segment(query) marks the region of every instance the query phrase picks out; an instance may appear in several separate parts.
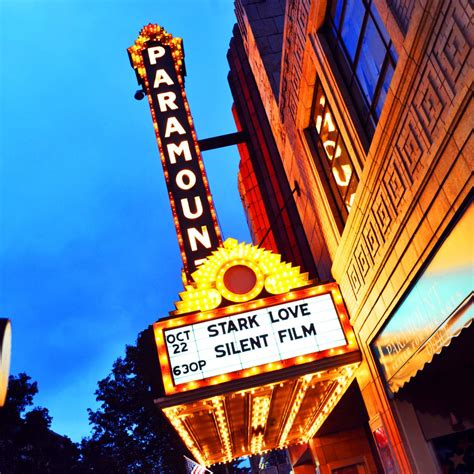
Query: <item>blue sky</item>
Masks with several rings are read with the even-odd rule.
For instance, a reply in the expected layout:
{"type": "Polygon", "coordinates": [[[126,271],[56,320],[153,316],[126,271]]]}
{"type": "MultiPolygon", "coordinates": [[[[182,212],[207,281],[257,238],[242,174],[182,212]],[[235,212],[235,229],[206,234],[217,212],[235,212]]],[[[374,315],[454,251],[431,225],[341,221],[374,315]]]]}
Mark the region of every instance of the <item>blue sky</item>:
{"type": "MultiPolygon", "coordinates": [[[[136,102],[133,96],[138,87],[126,51],[146,23],[158,23],[174,35],[184,38],[187,71],[186,88],[198,136],[204,138],[236,131],[231,112],[232,101],[227,82],[226,54],[235,18],[232,0],[158,0],[148,1],[126,0],[1,0],[0,5],[0,315],[13,320],[12,374],[25,371],[40,385],[35,403],[49,409],[53,419],[53,429],[78,441],[89,432],[86,408],[94,408],[96,383],[110,372],[113,362],[147,325],[168,313],[182,288],[180,273],[181,263],[147,101],[136,102]]],[[[204,160],[224,237],[249,240],[237,186],[238,155],[236,147],[203,153],[204,160]]]]}

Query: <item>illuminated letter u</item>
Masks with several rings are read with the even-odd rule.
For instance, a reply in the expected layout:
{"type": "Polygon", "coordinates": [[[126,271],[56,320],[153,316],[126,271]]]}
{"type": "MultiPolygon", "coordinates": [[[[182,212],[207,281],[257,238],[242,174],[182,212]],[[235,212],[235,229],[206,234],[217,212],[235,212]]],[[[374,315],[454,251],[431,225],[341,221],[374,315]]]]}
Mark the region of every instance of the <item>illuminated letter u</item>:
{"type": "Polygon", "coordinates": [[[195,196],[194,200],[195,202],[195,207],[196,209],[194,213],[190,209],[188,198],[185,198],[181,199],[181,204],[183,211],[185,217],[189,219],[195,219],[199,217],[203,214],[203,208],[202,204],[201,199],[199,196],[195,196]]]}

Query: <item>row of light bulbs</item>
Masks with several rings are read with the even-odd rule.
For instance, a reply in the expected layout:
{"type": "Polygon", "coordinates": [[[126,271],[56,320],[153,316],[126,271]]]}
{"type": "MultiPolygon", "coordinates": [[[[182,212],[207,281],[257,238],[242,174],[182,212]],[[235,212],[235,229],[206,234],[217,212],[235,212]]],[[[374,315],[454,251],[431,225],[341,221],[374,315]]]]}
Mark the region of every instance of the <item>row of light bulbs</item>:
{"type": "Polygon", "coordinates": [[[165,414],[187,447],[191,452],[199,464],[206,465],[208,464],[208,461],[202,456],[201,452],[197,447],[195,443],[191,437],[188,430],[183,423],[179,415],[180,411],[180,407],[172,407],[174,408],[163,409],[165,414]]]}
{"type": "Polygon", "coordinates": [[[226,239],[222,247],[213,252],[211,256],[192,275],[195,284],[186,285],[184,292],[180,293],[181,301],[174,303],[177,309],[174,314],[183,314],[198,311],[207,311],[217,308],[221,302],[221,296],[236,303],[249,301],[257,297],[263,287],[271,294],[282,294],[294,289],[306,286],[310,283],[307,273],[300,273],[300,267],[294,267],[289,263],[281,263],[281,255],[257,247],[251,244],[239,243],[234,239],[226,239]],[[249,267],[254,271],[257,280],[254,290],[244,295],[237,295],[225,287],[220,277],[224,271],[234,265],[244,265],[249,267]]]}
{"type": "MultiPolygon", "coordinates": [[[[250,444],[251,454],[262,454],[268,451],[264,444],[264,429],[266,425],[271,405],[271,393],[276,386],[283,387],[284,382],[263,387],[246,390],[230,395],[232,396],[239,395],[244,396],[248,394],[255,395],[251,397],[252,409],[251,425],[253,432],[250,444]],[[262,393],[262,389],[271,391],[263,395],[257,395],[262,393]]],[[[323,407],[317,406],[317,417],[309,416],[310,422],[302,431],[302,436],[297,442],[301,444],[306,443],[315,436],[319,429],[331,412],[333,407],[337,404],[354,378],[358,364],[352,364],[336,371],[342,374],[336,379],[336,386],[325,402],[323,407]]],[[[225,463],[233,460],[232,442],[225,410],[225,397],[218,396],[208,400],[204,400],[200,402],[207,410],[212,406],[209,412],[213,414],[223,447],[223,460],[217,464],[225,463]]],[[[305,396],[310,387],[314,388],[315,380],[323,380],[322,373],[306,374],[297,381],[300,385],[278,444],[278,449],[282,449],[296,443],[294,439],[288,440],[288,436],[292,428],[305,396]]],[[[181,418],[184,406],[179,406],[169,409],[164,409],[165,413],[198,462],[204,465],[210,465],[209,459],[197,448],[181,418]]],[[[328,375],[335,371],[326,371],[328,375]]]]}
{"type": "Polygon", "coordinates": [[[338,379],[338,383],[336,387],[323,408],[319,413],[312,425],[307,427],[305,431],[305,435],[301,441],[302,442],[307,442],[314,437],[321,426],[331,412],[333,407],[338,403],[354,378],[356,369],[359,364],[355,364],[344,368],[343,371],[344,375],[338,379]]]}
{"type": "Polygon", "coordinates": [[[295,398],[289,415],[286,422],[279,441],[279,446],[285,445],[288,435],[290,431],[293,426],[295,418],[299,411],[307,390],[311,383],[312,378],[312,374],[308,374],[303,377],[297,382],[300,386],[297,394],[295,398]]]}
{"type": "MultiPolygon", "coordinates": [[[[284,295],[278,295],[263,299],[259,299],[242,304],[238,304],[219,309],[218,313],[206,312],[201,312],[178,318],[171,318],[165,322],[167,329],[184,326],[226,315],[236,315],[242,312],[252,310],[286,301],[290,301],[296,298],[316,296],[331,291],[333,299],[347,339],[347,346],[323,351],[317,354],[309,354],[285,361],[268,363],[262,366],[254,367],[235,373],[225,375],[225,380],[220,376],[211,377],[207,379],[182,384],[178,388],[174,386],[170,372],[162,335],[164,326],[160,329],[155,329],[155,337],[160,354],[160,361],[162,365],[162,374],[167,394],[176,392],[192,390],[200,387],[218,384],[230,380],[238,379],[266,372],[278,370],[291,365],[309,363],[321,357],[339,355],[357,348],[356,338],[349,322],[341,295],[336,284],[331,283],[294,292],[290,292],[284,295]]],[[[159,325],[164,323],[155,323],[159,325]]]]}
{"type": "Polygon", "coordinates": [[[211,400],[214,408],[215,418],[217,425],[219,433],[224,449],[226,458],[230,461],[233,457],[229,429],[225,412],[225,399],[219,397],[215,397],[211,400]]]}

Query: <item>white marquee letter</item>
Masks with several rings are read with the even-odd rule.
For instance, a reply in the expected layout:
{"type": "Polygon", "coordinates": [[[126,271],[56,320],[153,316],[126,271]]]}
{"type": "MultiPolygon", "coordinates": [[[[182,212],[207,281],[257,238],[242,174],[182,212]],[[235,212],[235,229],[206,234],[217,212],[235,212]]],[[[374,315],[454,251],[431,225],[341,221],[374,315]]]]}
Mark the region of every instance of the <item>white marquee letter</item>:
{"type": "Polygon", "coordinates": [[[163,57],[165,53],[165,49],[164,48],[160,46],[155,46],[157,47],[152,47],[147,49],[148,54],[149,58],[150,64],[155,65],[156,63],[156,59],[163,57]]]}
{"type": "Polygon", "coordinates": [[[157,94],[157,98],[159,105],[159,107],[161,112],[165,112],[168,110],[174,110],[178,108],[178,107],[175,103],[176,98],[176,94],[173,92],[163,92],[165,93],[161,93],[157,94]]]}
{"type": "Polygon", "coordinates": [[[183,190],[188,190],[190,189],[195,185],[196,181],[196,177],[194,173],[190,170],[188,169],[183,169],[177,174],[176,179],[176,183],[179,188],[183,190]],[[185,179],[186,178],[188,182],[186,184],[185,179]]]}
{"type": "Polygon", "coordinates": [[[333,167],[332,171],[336,182],[339,186],[344,187],[348,186],[352,174],[352,170],[350,165],[345,164],[343,165],[333,167]]]}
{"type": "Polygon", "coordinates": [[[165,138],[169,138],[172,133],[177,133],[181,135],[183,135],[186,133],[184,129],[177,119],[176,117],[171,117],[167,119],[165,134],[165,138]]]}
{"type": "Polygon", "coordinates": [[[168,74],[164,69],[158,69],[155,75],[154,86],[152,86],[156,89],[159,88],[160,84],[164,83],[168,85],[173,85],[174,83],[173,81],[168,74]]]}
{"type": "Polygon", "coordinates": [[[167,148],[169,156],[169,160],[171,164],[176,164],[176,156],[184,155],[185,161],[191,161],[192,157],[190,152],[189,143],[188,141],[183,141],[177,145],[172,143],[167,145],[167,148]]]}
{"type": "Polygon", "coordinates": [[[195,228],[191,228],[187,229],[188,237],[192,251],[197,251],[197,240],[206,248],[211,248],[211,243],[207,227],[205,226],[201,226],[201,233],[195,228]]]}
{"type": "Polygon", "coordinates": [[[194,213],[190,210],[188,198],[185,198],[181,199],[181,204],[183,212],[185,217],[189,219],[195,219],[199,217],[203,214],[203,208],[202,204],[201,199],[199,196],[195,196],[194,200],[195,202],[196,211],[194,213]]]}

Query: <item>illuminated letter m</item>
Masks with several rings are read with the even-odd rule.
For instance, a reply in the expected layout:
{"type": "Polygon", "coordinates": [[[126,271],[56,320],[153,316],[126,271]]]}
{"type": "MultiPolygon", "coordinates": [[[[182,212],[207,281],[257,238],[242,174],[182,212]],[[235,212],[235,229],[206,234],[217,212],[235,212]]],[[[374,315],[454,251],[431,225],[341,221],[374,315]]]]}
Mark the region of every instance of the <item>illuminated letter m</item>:
{"type": "Polygon", "coordinates": [[[178,145],[172,143],[167,145],[167,148],[169,156],[169,160],[171,164],[176,164],[176,156],[180,156],[184,154],[185,161],[191,161],[192,157],[190,152],[189,143],[188,141],[183,141],[178,145]]]}

